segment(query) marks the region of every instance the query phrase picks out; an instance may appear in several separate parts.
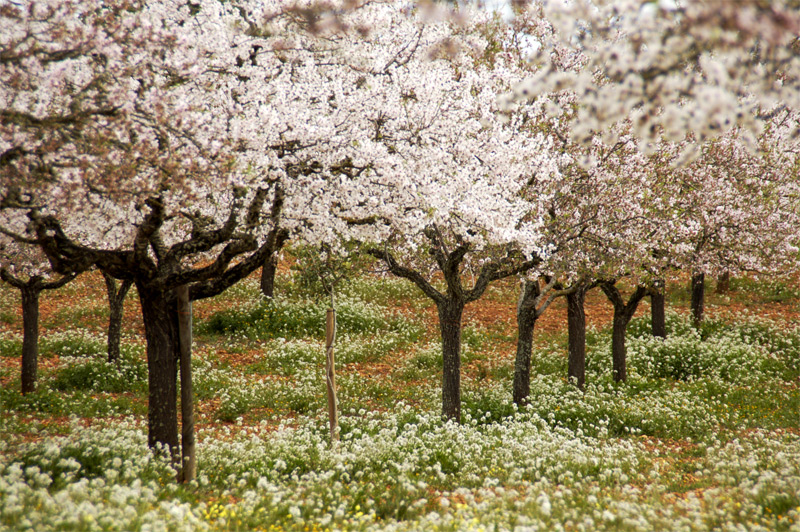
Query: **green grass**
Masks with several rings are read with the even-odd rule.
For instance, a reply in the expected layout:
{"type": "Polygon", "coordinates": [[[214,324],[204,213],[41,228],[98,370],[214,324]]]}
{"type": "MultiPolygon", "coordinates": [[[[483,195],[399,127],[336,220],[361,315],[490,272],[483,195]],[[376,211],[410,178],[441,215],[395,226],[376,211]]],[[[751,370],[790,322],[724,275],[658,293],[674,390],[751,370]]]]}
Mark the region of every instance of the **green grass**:
{"type": "Polygon", "coordinates": [[[22,339],[19,335],[8,333],[0,333],[0,357],[10,358],[13,357],[20,357],[22,349],[22,339]]]}
{"type": "Polygon", "coordinates": [[[0,389],[0,405],[9,412],[61,417],[66,416],[76,416],[88,418],[93,418],[122,415],[143,415],[146,411],[146,404],[141,397],[116,393],[101,393],[70,392],[58,390],[53,382],[46,378],[41,378],[35,391],[21,396],[18,388],[6,388],[0,389]]]}
{"type": "Polygon", "coordinates": [[[39,351],[40,356],[47,358],[55,356],[64,357],[94,357],[101,356],[107,352],[107,340],[103,335],[94,333],[82,328],[78,328],[50,334],[44,334],[40,336],[39,351]]]}
{"type": "Polygon", "coordinates": [[[12,325],[17,323],[18,319],[16,313],[8,311],[0,311],[0,323],[8,325],[12,325]]]}
{"type": "MultiPolygon", "coordinates": [[[[263,340],[275,338],[298,338],[322,333],[325,329],[327,304],[308,300],[294,301],[279,297],[273,299],[259,300],[217,312],[204,321],[198,324],[198,333],[209,335],[234,335],[253,340],[263,340]]],[[[374,334],[388,326],[389,330],[399,330],[406,326],[410,326],[405,318],[399,315],[387,316],[383,307],[356,297],[348,298],[339,298],[336,310],[337,330],[349,333],[367,333],[374,334]]]]}
{"type": "Polygon", "coordinates": [[[63,328],[67,327],[80,328],[86,327],[88,323],[95,324],[106,325],[109,318],[109,310],[107,302],[99,305],[87,304],[78,308],[66,307],[60,308],[57,312],[42,323],[43,327],[48,328],[63,328]]]}
{"type": "MultiPolygon", "coordinates": [[[[127,334],[120,366],[106,364],[104,334],[71,327],[64,333],[43,332],[41,378],[36,392],[22,396],[17,388],[20,339],[16,332],[0,335],[3,386],[0,392],[0,528],[11,530],[344,530],[548,530],[561,528],[590,530],[741,529],[794,530],[800,519],[800,329],[747,315],[709,319],[696,331],[682,313],[667,313],[667,341],[650,338],[648,318],[635,318],[628,329],[628,383],[612,382],[608,328],[587,330],[587,386],[582,393],[566,382],[566,335],[563,331],[535,336],[529,406],[519,408],[511,403],[515,332],[500,325],[463,327],[461,424],[440,419],[441,345],[416,317],[430,304],[409,282],[356,275],[339,288],[336,352],[341,442],[332,446],[327,433],[323,327],[327,304],[293,288],[294,277],[283,275],[277,299],[261,300],[256,279],[236,286],[213,303],[225,309],[197,322],[193,372],[198,414],[198,480],[180,487],[173,483],[174,472],[162,458],[146,449],[147,374],[144,347],[127,334]]],[[[511,283],[489,293],[497,302],[515,298],[511,283]]],[[[58,314],[69,323],[80,312],[66,307],[58,314]]],[[[766,288],[735,285],[735,292],[753,289],[764,297],[766,288]]]]}
{"type": "Polygon", "coordinates": [[[777,302],[782,303],[790,301],[797,301],[800,297],[800,289],[795,282],[783,279],[771,278],[757,279],[753,279],[745,277],[736,277],[731,279],[730,287],[732,292],[742,294],[742,297],[738,298],[742,303],[747,303],[748,300],[752,302],[752,296],[755,295],[763,301],[768,302],[777,302]]]}
{"type": "Polygon", "coordinates": [[[143,350],[125,346],[121,354],[121,358],[118,364],[107,362],[105,354],[88,358],[79,358],[67,361],[56,373],[52,385],[58,390],[65,391],[80,390],[90,392],[102,392],[113,393],[132,392],[144,394],[147,388],[147,365],[143,358],[143,350]]]}

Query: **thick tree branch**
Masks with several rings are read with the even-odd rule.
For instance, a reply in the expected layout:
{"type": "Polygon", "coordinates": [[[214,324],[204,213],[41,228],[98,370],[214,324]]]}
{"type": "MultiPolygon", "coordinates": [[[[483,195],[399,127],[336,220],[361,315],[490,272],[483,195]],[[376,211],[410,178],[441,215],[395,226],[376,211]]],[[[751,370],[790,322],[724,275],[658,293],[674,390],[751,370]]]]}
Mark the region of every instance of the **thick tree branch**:
{"type": "Polygon", "coordinates": [[[536,255],[531,259],[525,260],[513,266],[503,267],[507,261],[513,260],[509,256],[499,261],[491,261],[484,264],[472,289],[466,292],[465,297],[465,302],[471,302],[480,298],[488,287],[490,283],[504,278],[522,273],[527,271],[541,263],[541,259],[536,255]]]}
{"type": "Polygon", "coordinates": [[[565,290],[552,290],[558,284],[556,278],[546,279],[546,285],[540,288],[538,280],[535,282],[535,286],[531,287],[527,283],[525,291],[521,293],[521,297],[518,308],[526,312],[533,311],[534,317],[538,319],[556,298],[566,294],[565,290]]]}
{"type": "Polygon", "coordinates": [[[12,275],[5,267],[0,270],[0,279],[17,289],[33,288],[39,290],[47,290],[58,289],[76,278],[80,272],[74,272],[63,276],[58,279],[51,281],[46,281],[40,276],[33,276],[26,282],[12,275]]]}
{"type": "Polygon", "coordinates": [[[21,243],[33,245],[36,245],[40,243],[39,239],[35,239],[29,238],[14,232],[6,229],[0,226],[0,233],[1,233],[9,237],[15,241],[21,243]]]}
{"type": "Polygon", "coordinates": [[[614,307],[615,313],[623,315],[629,320],[641,300],[650,293],[650,289],[643,286],[637,286],[629,298],[627,302],[623,299],[622,294],[616,286],[616,281],[600,281],[598,284],[614,307]]]}
{"type": "Polygon", "coordinates": [[[73,280],[79,275],[79,272],[74,272],[52,281],[47,282],[43,282],[41,285],[42,290],[51,290],[60,288],[73,280]]]}
{"type": "Polygon", "coordinates": [[[263,265],[264,261],[275,253],[279,251],[289,237],[288,231],[280,227],[279,223],[284,204],[284,194],[281,188],[277,186],[270,213],[272,228],[268,234],[266,240],[259,249],[245,259],[234,266],[227,269],[214,279],[210,279],[203,282],[194,282],[190,287],[190,301],[216,296],[263,265]]]}
{"type": "Polygon", "coordinates": [[[469,246],[465,244],[460,244],[447,256],[444,262],[443,274],[448,288],[448,295],[462,298],[464,293],[460,276],[460,266],[466,254],[469,250],[469,246]]]}
{"type": "Polygon", "coordinates": [[[616,280],[612,281],[602,281],[598,283],[601,289],[612,304],[615,309],[624,307],[625,303],[619,290],[615,287],[616,280]]]}
{"type": "MultiPolygon", "coordinates": [[[[131,264],[135,264],[133,252],[129,251],[97,250],[79,244],[71,240],[63,231],[58,220],[51,216],[41,218],[35,210],[28,213],[37,236],[36,242],[45,254],[54,272],[66,275],[83,272],[95,265],[102,270],[119,279],[132,279],[131,264]]],[[[145,263],[137,263],[141,267],[151,267],[153,262],[149,261],[145,263]]]]}
{"type": "Polygon", "coordinates": [[[445,301],[445,296],[437,290],[419,273],[411,269],[400,265],[388,250],[375,248],[374,247],[364,250],[370,255],[384,262],[387,266],[392,274],[409,280],[415,284],[431,299],[438,305],[445,301]]]}
{"type": "MultiPolygon", "coordinates": [[[[199,217],[192,219],[193,229],[190,238],[172,246],[164,259],[165,263],[170,265],[178,263],[181,258],[191,255],[208,251],[214,247],[230,239],[238,226],[238,216],[244,202],[244,191],[237,188],[234,192],[234,201],[226,221],[221,227],[208,231],[198,222],[199,217]]],[[[248,219],[253,216],[253,211],[259,212],[266,195],[258,191],[248,211],[248,219]]]]}
{"type": "Polygon", "coordinates": [[[72,242],[64,233],[58,221],[53,216],[40,217],[36,210],[32,210],[29,215],[37,236],[38,243],[47,257],[54,272],[64,274],[68,274],[89,269],[94,262],[94,253],[90,250],[72,242]]]}
{"type": "Polygon", "coordinates": [[[28,127],[48,129],[59,129],[73,125],[80,124],[90,118],[95,117],[115,117],[118,113],[118,108],[108,108],[83,111],[61,116],[50,116],[43,118],[38,118],[30,114],[17,111],[4,110],[0,110],[0,118],[5,123],[16,124],[23,127],[28,127]]]}
{"type": "Polygon", "coordinates": [[[229,242],[219,254],[214,262],[204,268],[186,270],[173,275],[165,276],[163,284],[170,287],[197,282],[203,282],[222,275],[225,271],[233,259],[247,252],[257,250],[255,238],[248,236],[244,236],[239,239],[229,242]]]}
{"type": "Polygon", "coordinates": [[[26,287],[26,283],[19,279],[13,276],[5,267],[0,270],[0,278],[7,283],[13,287],[21,290],[26,287]]]}
{"type": "Polygon", "coordinates": [[[432,225],[424,229],[423,234],[428,238],[431,243],[430,253],[436,262],[439,268],[444,273],[446,269],[447,257],[449,254],[445,246],[437,228],[432,225]]]}
{"type": "Polygon", "coordinates": [[[151,244],[151,238],[160,228],[164,222],[165,214],[165,210],[161,198],[156,197],[152,197],[147,199],[145,203],[150,209],[144,220],[137,230],[133,246],[133,259],[140,264],[151,262],[150,258],[147,251],[151,244]]]}

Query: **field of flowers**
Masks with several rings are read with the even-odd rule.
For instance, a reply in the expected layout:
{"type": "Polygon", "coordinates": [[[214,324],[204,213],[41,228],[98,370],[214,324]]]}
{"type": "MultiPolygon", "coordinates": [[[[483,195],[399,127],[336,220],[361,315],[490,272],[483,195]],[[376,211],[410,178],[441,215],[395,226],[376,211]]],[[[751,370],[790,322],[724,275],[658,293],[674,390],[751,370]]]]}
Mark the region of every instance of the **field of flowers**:
{"type": "MultiPolygon", "coordinates": [[[[134,293],[129,298],[121,365],[105,363],[104,302],[100,278],[81,279],[53,296],[62,298],[45,306],[38,390],[23,397],[19,392],[20,319],[16,292],[0,287],[0,529],[40,531],[431,530],[563,530],[574,531],[729,530],[800,531],[800,337],[794,292],[774,303],[770,284],[738,284],[733,295],[709,302],[709,317],[699,330],[690,326],[682,287],[672,287],[667,340],[650,337],[646,302],[629,329],[629,379],[624,386],[611,382],[610,331],[601,325],[588,330],[587,388],[583,394],[566,383],[565,328],[537,332],[530,405],[519,410],[510,402],[515,332],[508,317],[468,321],[464,333],[463,421],[461,425],[439,419],[441,363],[433,313],[425,299],[402,281],[365,277],[350,282],[337,299],[339,336],[336,345],[342,441],[330,445],[325,410],[323,327],[325,304],[285,274],[280,279],[281,296],[272,301],[260,300],[255,278],[195,308],[195,388],[198,413],[198,479],[187,485],[176,484],[169,464],[148,450],[145,423],[147,373],[134,293]],[[741,301],[762,302],[788,311],[767,320],[756,304],[747,312],[741,301]]],[[[489,293],[488,302],[516,302],[511,282],[489,293]]],[[[552,319],[563,321],[563,307],[554,306],[552,319]]]]}

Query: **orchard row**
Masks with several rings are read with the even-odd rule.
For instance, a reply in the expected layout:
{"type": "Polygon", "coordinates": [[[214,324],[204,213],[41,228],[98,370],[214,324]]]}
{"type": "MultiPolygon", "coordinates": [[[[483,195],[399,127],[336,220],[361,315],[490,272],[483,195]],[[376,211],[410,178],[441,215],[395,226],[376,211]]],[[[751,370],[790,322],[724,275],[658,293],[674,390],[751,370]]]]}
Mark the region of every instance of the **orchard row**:
{"type": "Polygon", "coordinates": [[[460,345],[463,308],[481,297],[491,283],[513,275],[523,279],[518,308],[519,335],[513,398],[523,404],[529,395],[531,346],[534,323],[556,297],[568,297],[571,339],[569,376],[578,387],[585,385],[583,296],[597,286],[614,305],[613,376],[626,380],[625,330],[640,300],[648,296],[663,310],[663,283],[680,272],[692,273],[696,322],[701,320],[703,275],[749,272],[783,276],[798,266],[798,103],[800,11],[773,2],[675,6],[670,2],[515,4],[515,16],[507,21],[492,13],[427,3],[234,1],[51,1],[0,6],[0,263],[3,279],[21,291],[24,311],[23,393],[35,387],[39,295],[95,267],[105,275],[112,304],[120,305],[129,286],[136,286],[145,323],[149,377],[149,444],[178,448],[176,381],[179,338],[177,291],[187,289],[189,301],[215,296],[262,267],[268,293],[278,254],[288,241],[316,248],[323,278],[334,302],[336,266],[358,255],[378,259],[388,271],[413,283],[437,305],[443,345],[443,416],[460,420],[460,345]],[[622,279],[634,291],[625,297],[618,288],[622,279]]]}

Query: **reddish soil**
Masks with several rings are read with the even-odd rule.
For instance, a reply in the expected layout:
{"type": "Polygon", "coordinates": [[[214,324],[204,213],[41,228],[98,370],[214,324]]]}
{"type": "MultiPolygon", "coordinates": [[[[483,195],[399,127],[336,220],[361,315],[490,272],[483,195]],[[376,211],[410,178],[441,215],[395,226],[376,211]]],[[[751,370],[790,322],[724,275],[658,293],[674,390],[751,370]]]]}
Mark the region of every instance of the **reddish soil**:
{"type": "MultiPolygon", "coordinates": [[[[104,281],[98,272],[89,272],[61,290],[44,292],[40,302],[40,328],[42,334],[83,326],[101,335],[105,333],[106,323],[102,313],[91,313],[92,309],[104,308],[107,303],[104,281]]],[[[467,306],[464,316],[464,326],[477,326],[500,334],[491,343],[503,358],[513,356],[516,324],[516,280],[507,280],[490,288],[485,297],[467,306]]],[[[738,293],[721,296],[709,290],[707,294],[707,313],[708,317],[725,316],[735,319],[744,314],[762,316],[773,320],[800,324],[800,309],[795,301],[780,303],[766,302],[753,295],[738,293]]],[[[563,298],[555,301],[537,322],[535,338],[543,342],[566,329],[566,306],[563,298]]],[[[599,289],[587,293],[585,312],[588,325],[600,328],[609,325],[613,315],[611,306],[599,289]]],[[[407,302],[401,302],[396,311],[422,320],[426,328],[426,337],[434,341],[439,335],[436,311],[432,304],[422,308],[409,306],[407,302]]],[[[391,362],[353,364],[341,369],[345,372],[354,372],[364,375],[388,376],[401,360],[407,357],[410,353],[398,352],[391,362]]],[[[17,302],[11,307],[0,309],[5,318],[0,323],[0,332],[21,332],[22,323],[18,292],[7,286],[1,286],[0,290],[11,291],[13,295],[4,299],[17,302]]],[[[138,300],[131,294],[125,302],[124,334],[143,339],[144,333],[138,300]]],[[[220,359],[234,366],[254,363],[262,356],[258,349],[245,352],[230,352],[220,345],[214,350],[220,359]]],[[[205,318],[231,305],[230,301],[207,300],[196,304],[194,311],[198,317],[205,318]]],[[[19,357],[0,357],[0,366],[19,368],[19,357]]],[[[40,358],[41,369],[50,369],[58,364],[58,357],[40,358]]],[[[649,313],[649,300],[644,299],[636,313],[637,317],[649,313]]],[[[671,306],[681,312],[688,312],[688,297],[679,304],[671,306]]],[[[476,368],[465,368],[469,373],[476,368]]],[[[1,381],[0,385],[12,385],[1,381]]]]}

